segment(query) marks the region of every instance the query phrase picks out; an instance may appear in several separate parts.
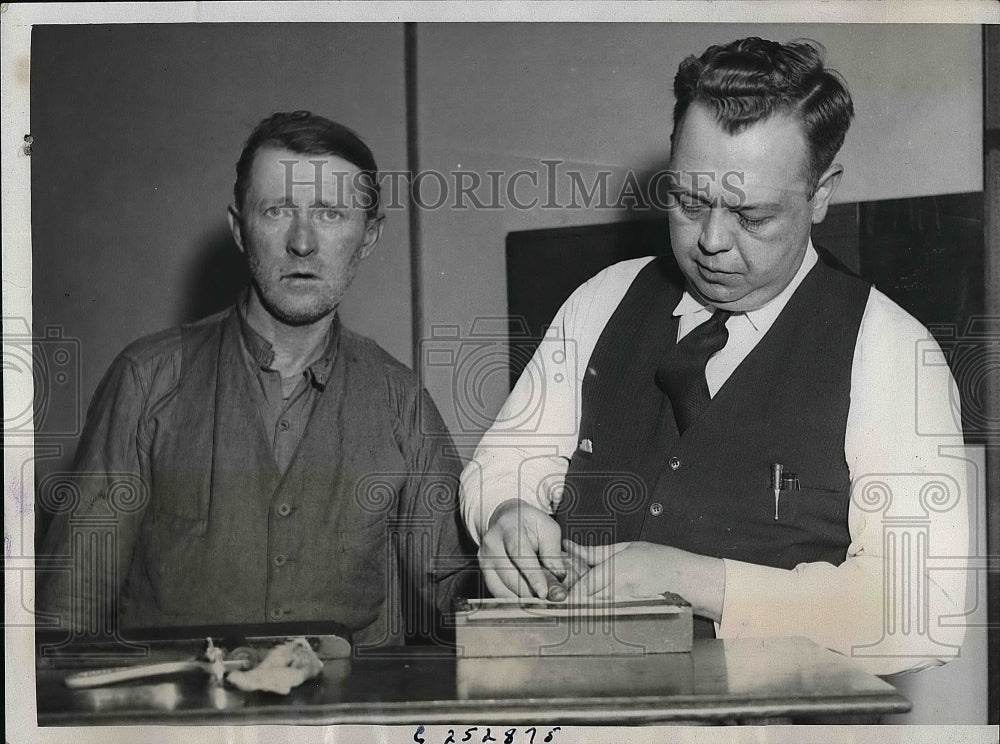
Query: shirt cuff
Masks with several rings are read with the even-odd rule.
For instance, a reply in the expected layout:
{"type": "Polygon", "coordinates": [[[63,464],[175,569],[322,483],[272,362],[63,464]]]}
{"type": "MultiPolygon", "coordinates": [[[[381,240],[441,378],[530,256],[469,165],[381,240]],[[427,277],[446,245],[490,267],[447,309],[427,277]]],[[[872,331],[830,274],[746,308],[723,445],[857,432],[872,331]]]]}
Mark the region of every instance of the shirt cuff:
{"type": "MultiPolygon", "coordinates": [[[[725,559],[726,583],[722,616],[717,628],[718,638],[792,636],[805,637],[824,647],[849,657],[872,674],[891,674],[903,671],[914,671],[943,663],[955,656],[964,636],[964,627],[934,627],[933,637],[917,633],[890,635],[885,634],[881,557],[851,557],[838,567],[828,563],[804,563],[791,571],[725,559]]],[[[932,581],[926,599],[933,628],[939,615],[954,611],[954,607],[932,581]]]]}

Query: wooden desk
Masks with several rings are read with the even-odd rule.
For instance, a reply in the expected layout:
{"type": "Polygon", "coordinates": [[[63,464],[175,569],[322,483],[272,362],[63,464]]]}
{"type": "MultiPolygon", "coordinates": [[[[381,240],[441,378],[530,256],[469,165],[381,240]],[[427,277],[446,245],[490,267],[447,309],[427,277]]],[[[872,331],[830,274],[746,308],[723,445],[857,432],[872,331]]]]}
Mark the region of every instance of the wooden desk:
{"type": "MultiPolygon", "coordinates": [[[[600,657],[493,659],[461,659],[424,652],[401,658],[360,658],[326,663],[323,677],[306,683],[286,697],[214,687],[204,675],[191,673],[88,690],[71,690],[62,683],[67,671],[66,662],[41,662],[37,672],[38,725],[138,724],[143,723],[210,724],[234,723],[339,724],[644,724],[695,721],[710,722],[818,715],[881,714],[906,712],[910,705],[891,685],[859,669],[853,662],[801,638],[697,640],[691,654],[664,654],[625,658],[600,657]]],[[[177,646],[168,651],[153,647],[149,662],[178,656],[177,646]]]]}

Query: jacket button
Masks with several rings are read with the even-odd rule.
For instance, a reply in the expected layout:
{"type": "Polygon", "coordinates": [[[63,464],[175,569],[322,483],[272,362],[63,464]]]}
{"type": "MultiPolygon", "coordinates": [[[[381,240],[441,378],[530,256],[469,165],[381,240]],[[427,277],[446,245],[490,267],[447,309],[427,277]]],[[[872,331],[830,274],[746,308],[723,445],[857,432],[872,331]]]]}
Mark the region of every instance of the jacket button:
{"type": "Polygon", "coordinates": [[[654,502],[649,508],[650,514],[654,516],[658,516],[662,513],[663,509],[662,504],[658,502],[654,502]]]}
{"type": "Polygon", "coordinates": [[[287,503],[283,503],[278,506],[276,511],[278,515],[284,517],[289,515],[292,511],[291,506],[287,503]]]}
{"type": "Polygon", "coordinates": [[[672,457],[668,460],[668,464],[671,470],[675,470],[679,469],[682,463],[678,457],[672,457]]]}
{"type": "Polygon", "coordinates": [[[277,567],[283,566],[286,561],[286,557],[282,554],[276,554],[273,559],[273,565],[277,567]]]}
{"type": "Polygon", "coordinates": [[[281,420],[279,423],[279,429],[282,431],[287,431],[290,427],[288,420],[281,420]]]}
{"type": "Polygon", "coordinates": [[[270,617],[275,620],[281,619],[284,613],[281,608],[275,608],[270,611],[270,617]]]}

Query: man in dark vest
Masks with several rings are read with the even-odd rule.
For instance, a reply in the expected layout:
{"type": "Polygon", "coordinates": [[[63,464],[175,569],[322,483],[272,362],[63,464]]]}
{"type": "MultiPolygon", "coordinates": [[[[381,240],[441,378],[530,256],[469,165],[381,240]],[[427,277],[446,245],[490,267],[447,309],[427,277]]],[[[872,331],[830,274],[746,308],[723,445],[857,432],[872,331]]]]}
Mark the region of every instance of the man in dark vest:
{"type": "Polygon", "coordinates": [[[342,327],[337,310],[361,262],[373,252],[383,229],[376,162],[368,146],[349,128],[305,111],[274,114],[255,127],[239,159],[229,221],[235,242],[247,260],[253,284],[233,307],[203,320],[146,337],[130,345],[117,357],[95,394],[75,460],[75,503],[56,517],[42,555],[78,555],[78,526],[117,503],[117,560],[100,561],[84,548],[70,572],[60,572],[40,591],[40,608],[78,626],[109,611],[116,628],[324,622],[340,625],[360,644],[392,644],[431,637],[457,588],[466,551],[457,506],[458,461],[438,410],[411,372],[372,341],[342,327]],[[120,499],[121,484],[132,484],[131,498],[120,499]]]}
{"type": "Polygon", "coordinates": [[[804,636],[862,661],[872,672],[889,673],[939,664],[955,655],[965,633],[961,623],[938,620],[964,613],[966,571],[914,571],[902,602],[895,593],[904,572],[888,533],[910,517],[920,523],[923,555],[968,556],[966,464],[955,452],[962,444],[955,385],[940,358],[940,351],[922,325],[811,243],[811,225],[822,221],[844,170],[834,161],[853,117],[853,102],[839,76],[824,67],[821,50],[809,42],[782,44],[749,37],[683,60],[676,77],[671,159],[670,237],[675,261],[645,258],[611,266],[578,289],[560,309],[532,364],[512,393],[463,475],[463,515],[476,540],[488,588],[497,596],[546,596],[551,577],[562,578],[574,600],[645,597],[673,591],[692,603],[700,630],[720,636],[804,636]],[[518,411],[542,411],[528,429],[512,430],[518,411]],[[902,626],[893,611],[900,604],[923,624],[902,626]],[[932,437],[919,435],[918,418],[931,424],[932,437]],[[941,497],[936,507],[926,497],[932,490],[941,497]]]}

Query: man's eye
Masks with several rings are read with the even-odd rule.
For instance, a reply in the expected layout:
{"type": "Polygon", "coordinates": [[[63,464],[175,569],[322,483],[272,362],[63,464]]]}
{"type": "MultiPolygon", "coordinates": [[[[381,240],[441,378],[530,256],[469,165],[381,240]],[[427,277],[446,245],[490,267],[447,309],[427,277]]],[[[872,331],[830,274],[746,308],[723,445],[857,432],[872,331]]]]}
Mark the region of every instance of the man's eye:
{"type": "Polygon", "coordinates": [[[272,218],[276,218],[281,216],[282,212],[281,208],[277,206],[271,206],[266,208],[263,213],[265,217],[272,218]]]}
{"type": "Polygon", "coordinates": [[[738,215],[741,226],[749,232],[753,232],[761,228],[771,218],[767,217],[764,217],[756,219],[752,219],[740,214],[738,215]]]}
{"type": "Polygon", "coordinates": [[[678,203],[683,213],[690,216],[697,216],[703,213],[707,207],[702,202],[695,200],[688,200],[681,198],[678,203]]]}
{"type": "Polygon", "coordinates": [[[320,219],[327,222],[338,221],[342,216],[340,210],[334,209],[323,209],[319,213],[320,219]]]}

